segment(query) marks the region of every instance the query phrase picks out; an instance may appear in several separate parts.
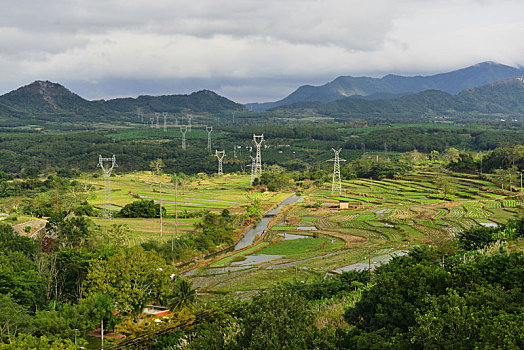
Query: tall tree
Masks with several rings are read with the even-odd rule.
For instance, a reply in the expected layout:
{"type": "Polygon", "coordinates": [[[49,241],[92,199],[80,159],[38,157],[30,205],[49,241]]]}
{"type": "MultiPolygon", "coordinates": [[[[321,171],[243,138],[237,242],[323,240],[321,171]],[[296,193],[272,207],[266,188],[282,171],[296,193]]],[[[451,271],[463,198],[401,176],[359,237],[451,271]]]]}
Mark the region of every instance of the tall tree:
{"type": "Polygon", "coordinates": [[[196,300],[196,291],[193,287],[191,282],[183,278],[177,278],[173,291],[173,293],[170,298],[168,306],[172,310],[178,311],[185,308],[189,308],[196,300]]]}
{"type": "Polygon", "coordinates": [[[88,294],[91,295],[96,293],[107,294],[113,298],[117,303],[117,308],[120,312],[129,313],[136,316],[140,314],[144,306],[149,302],[165,298],[169,281],[169,275],[164,270],[165,266],[165,262],[156,252],[150,251],[146,251],[140,247],[135,247],[127,250],[120,249],[106,260],[98,259],[92,261],[90,270],[86,279],[86,283],[88,294]]]}

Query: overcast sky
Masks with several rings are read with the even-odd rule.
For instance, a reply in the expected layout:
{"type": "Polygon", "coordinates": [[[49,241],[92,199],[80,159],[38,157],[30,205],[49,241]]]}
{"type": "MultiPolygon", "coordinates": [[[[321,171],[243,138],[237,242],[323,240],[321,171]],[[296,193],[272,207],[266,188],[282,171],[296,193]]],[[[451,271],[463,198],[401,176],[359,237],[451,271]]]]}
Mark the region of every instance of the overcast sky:
{"type": "Polygon", "coordinates": [[[524,1],[519,0],[149,0],[0,0],[0,95],[36,80],[49,80],[61,83],[87,99],[146,94],[174,94],[209,89],[238,102],[272,101],[282,98],[303,84],[321,85],[341,75],[380,77],[388,73],[410,75],[439,73],[464,67],[483,61],[493,61],[514,66],[524,65],[524,1]]]}

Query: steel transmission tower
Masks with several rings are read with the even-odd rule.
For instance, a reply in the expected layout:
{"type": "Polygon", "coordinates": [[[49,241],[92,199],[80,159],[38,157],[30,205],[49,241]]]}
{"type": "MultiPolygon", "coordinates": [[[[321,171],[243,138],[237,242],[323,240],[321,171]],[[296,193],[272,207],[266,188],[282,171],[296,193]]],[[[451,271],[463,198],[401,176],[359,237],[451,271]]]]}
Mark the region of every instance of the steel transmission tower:
{"type": "Polygon", "coordinates": [[[163,131],[166,132],[167,130],[166,120],[167,118],[167,112],[164,112],[162,113],[163,117],[163,131]]]}
{"type": "Polygon", "coordinates": [[[111,184],[110,177],[113,170],[117,166],[116,162],[116,158],[114,154],[111,158],[104,158],[99,154],[99,162],[97,166],[101,168],[103,172],[104,178],[104,201],[103,214],[103,218],[107,218],[111,219],[112,215],[112,211],[108,208],[111,206],[111,184]],[[110,162],[110,166],[104,166],[104,162],[110,162]]]}
{"type": "Polygon", "coordinates": [[[333,147],[332,149],[335,154],[335,158],[333,159],[327,160],[329,161],[333,161],[334,163],[333,175],[332,186],[332,190],[331,194],[334,194],[336,190],[340,195],[342,187],[341,184],[340,165],[340,161],[345,161],[344,159],[340,159],[339,156],[341,149],[337,150],[336,151],[333,147]]]}
{"type": "Polygon", "coordinates": [[[155,111],[156,125],[156,126],[154,127],[159,128],[159,119],[160,113],[156,112],[155,111]]]}
{"type": "Polygon", "coordinates": [[[218,174],[219,176],[223,175],[223,171],[222,164],[223,159],[225,156],[225,152],[224,150],[220,151],[216,150],[215,155],[218,159],[218,174]]]}
{"type": "Polygon", "coordinates": [[[262,174],[261,155],[261,145],[264,140],[264,136],[263,134],[258,136],[254,134],[253,135],[253,141],[255,142],[256,146],[256,150],[254,176],[256,177],[261,175],[262,174]]]}
{"type": "Polygon", "coordinates": [[[247,165],[251,167],[251,174],[250,181],[250,185],[252,185],[255,178],[255,173],[254,173],[256,165],[256,159],[250,155],[249,157],[251,158],[251,164],[249,165],[247,165]]]}
{"type": "Polygon", "coordinates": [[[182,149],[185,150],[186,150],[186,132],[188,131],[188,127],[186,126],[180,126],[180,130],[182,134],[182,149]]]}
{"type": "Polygon", "coordinates": [[[154,122],[155,118],[154,117],[150,117],[150,123],[151,121],[150,127],[153,128],[154,128],[154,122]]]}
{"type": "Polygon", "coordinates": [[[211,126],[206,126],[206,131],[208,135],[208,150],[211,154],[211,134],[213,130],[213,127],[211,126]]]}

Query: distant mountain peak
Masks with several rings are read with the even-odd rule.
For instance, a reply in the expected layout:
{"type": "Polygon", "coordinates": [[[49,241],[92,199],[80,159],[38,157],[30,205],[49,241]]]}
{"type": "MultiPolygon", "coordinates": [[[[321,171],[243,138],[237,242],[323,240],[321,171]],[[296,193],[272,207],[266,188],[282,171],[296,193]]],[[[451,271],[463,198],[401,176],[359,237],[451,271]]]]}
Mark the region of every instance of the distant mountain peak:
{"type": "Polygon", "coordinates": [[[214,97],[221,96],[219,95],[213,91],[207,89],[203,89],[196,92],[191,93],[191,95],[196,95],[209,96],[214,97]]]}
{"type": "Polygon", "coordinates": [[[512,78],[524,75],[524,70],[491,61],[484,61],[468,67],[449,72],[426,76],[404,76],[393,74],[388,74],[381,78],[340,76],[330,82],[319,86],[303,85],[282,100],[274,102],[247,105],[258,110],[267,109],[299,102],[311,102],[315,101],[327,103],[350,96],[392,96],[418,92],[430,89],[438,90],[452,94],[456,94],[463,90],[480,86],[506,78],[512,78]]]}
{"type": "Polygon", "coordinates": [[[505,66],[504,65],[493,61],[485,61],[476,64],[472,66],[475,67],[479,67],[491,65],[501,66],[505,66]]]}
{"type": "Polygon", "coordinates": [[[76,95],[60,84],[49,81],[37,80],[32,83],[28,85],[22,87],[10,93],[15,94],[20,92],[45,96],[55,96],[64,94],[67,95],[76,95]]]}

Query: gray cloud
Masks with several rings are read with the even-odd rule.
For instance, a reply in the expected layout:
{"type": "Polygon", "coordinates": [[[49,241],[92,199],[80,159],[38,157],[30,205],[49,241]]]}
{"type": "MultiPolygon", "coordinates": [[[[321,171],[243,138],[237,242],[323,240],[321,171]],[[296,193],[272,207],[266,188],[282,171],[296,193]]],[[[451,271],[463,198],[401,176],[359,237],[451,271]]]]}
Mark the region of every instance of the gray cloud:
{"type": "Polygon", "coordinates": [[[108,96],[137,95],[141,93],[177,93],[209,88],[241,102],[271,100],[283,97],[299,85],[324,83],[340,75],[367,75],[378,76],[385,73],[427,74],[458,68],[486,60],[515,65],[524,63],[524,47],[519,43],[524,34],[523,2],[515,0],[372,0],[158,0],[154,1],[134,0],[16,1],[0,0],[0,89],[4,92],[37,79],[46,79],[74,84],[79,94],[92,98],[108,96]]]}

